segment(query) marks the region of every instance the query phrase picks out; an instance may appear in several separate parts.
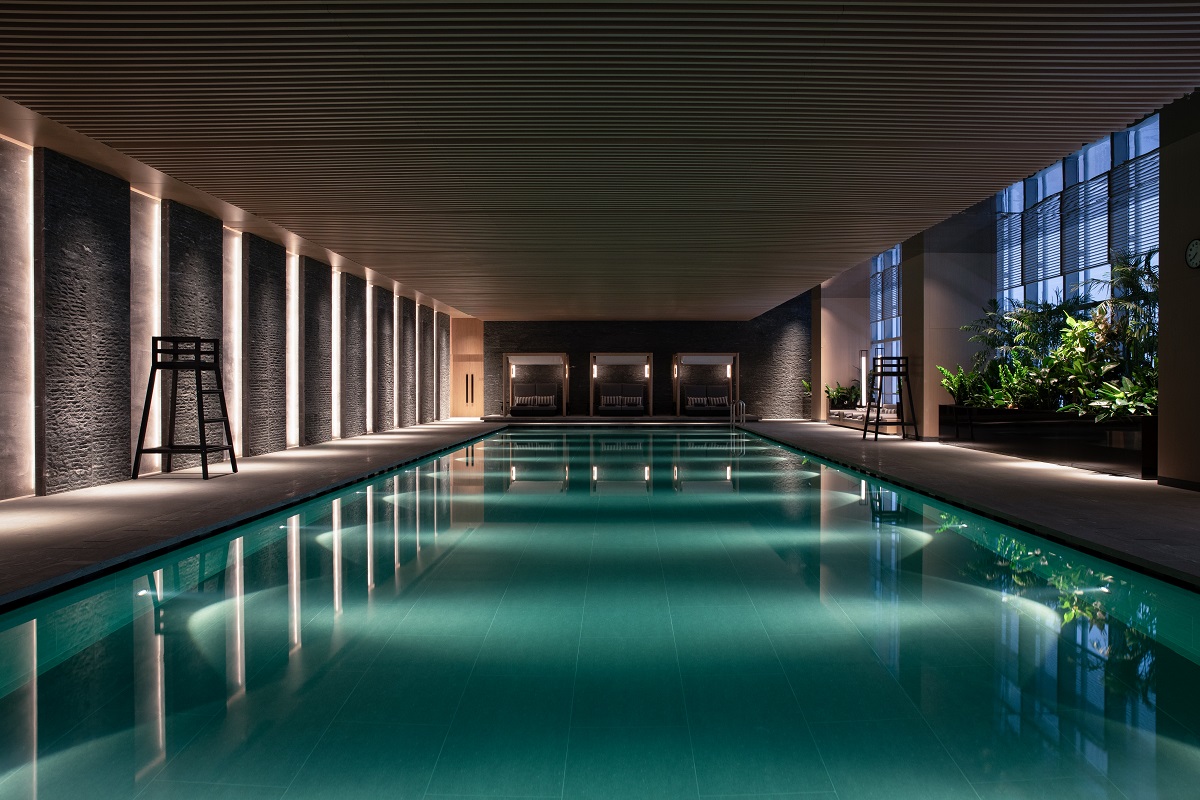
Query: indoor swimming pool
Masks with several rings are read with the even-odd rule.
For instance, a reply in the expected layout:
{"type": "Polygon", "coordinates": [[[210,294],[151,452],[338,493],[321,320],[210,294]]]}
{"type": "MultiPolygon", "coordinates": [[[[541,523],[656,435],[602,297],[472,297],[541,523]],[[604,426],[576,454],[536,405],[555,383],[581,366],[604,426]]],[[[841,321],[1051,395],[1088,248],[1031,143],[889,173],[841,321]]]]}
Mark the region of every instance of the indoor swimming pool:
{"type": "Polygon", "coordinates": [[[1200,796],[1200,597],[1180,588],[743,433],[716,427],[514,429],[331,494],[0,616],[0,799],[450,798],[924,798],[1195,798],[1200,796]]]}

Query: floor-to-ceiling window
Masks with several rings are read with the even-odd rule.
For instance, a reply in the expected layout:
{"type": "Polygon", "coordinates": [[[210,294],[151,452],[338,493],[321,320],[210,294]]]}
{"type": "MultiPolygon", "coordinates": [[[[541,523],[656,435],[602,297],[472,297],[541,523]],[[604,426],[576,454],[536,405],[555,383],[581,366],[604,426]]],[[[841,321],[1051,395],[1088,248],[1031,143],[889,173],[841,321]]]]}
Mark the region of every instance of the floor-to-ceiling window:
{"type": "MultiPolygon", "coordinates": [[[[871,356],[902,356],[902,340],[901,246],[898,244],[872,258],[871,262],[869,284],[869,307],[871,356]]],[[[888,378],[883,387],[881,402],[892,403],[896,402],[895,381],[888,378]]],[[[867,387],[863,387],[865,404],[867,387]]]]}
{"type": "Polygon", "coordinates": [[[1158,247],[1159,143],[1159,122],[1157,114],[1128,129],[1102,138],[1026,179],[1013,184],[997,194],[997,295],[1002,304],[1017,302],[1056,302],[1070,298],[1088,296],[1093,300],[1105,299],[1103,282],[1109,278],[1112,251],[1142,256],[1158,247]]]}

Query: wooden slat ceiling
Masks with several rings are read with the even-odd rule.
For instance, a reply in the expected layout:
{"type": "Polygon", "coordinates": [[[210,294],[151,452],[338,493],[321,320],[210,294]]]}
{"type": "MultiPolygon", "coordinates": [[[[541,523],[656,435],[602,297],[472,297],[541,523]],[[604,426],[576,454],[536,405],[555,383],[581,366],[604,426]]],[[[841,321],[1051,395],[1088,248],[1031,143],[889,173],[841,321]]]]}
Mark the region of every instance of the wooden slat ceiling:
{"type": "Polygon", "coordinates": [[[0,11],[0,94],[205,192],[483,320],[520,319],[744,319],[753,317],[1113,130],[1134,122],[1200,84],[1200,3],[918,3],[688,2],[443,2],[5,3],[0,11]]]}

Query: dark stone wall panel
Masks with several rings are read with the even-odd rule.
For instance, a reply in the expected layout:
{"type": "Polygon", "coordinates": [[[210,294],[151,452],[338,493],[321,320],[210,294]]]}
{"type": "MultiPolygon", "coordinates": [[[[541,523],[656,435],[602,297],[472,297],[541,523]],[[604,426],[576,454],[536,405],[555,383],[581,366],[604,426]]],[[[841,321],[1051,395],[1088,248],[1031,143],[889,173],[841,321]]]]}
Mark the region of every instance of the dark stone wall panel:
{"type": "Polygon", "coordinates": [[[127,182],[41,147],[35,151],[35,279],[37,283],[37,377],[39,390],[37,493],[49,494],[125,480],[130,470],[130,188],[127,182]]]}
{"type": "Polygon", "coordinates": [[[417,421],[416,381],[417,377],[416,362],[416,318],[417,310],[415,301],[406,297],[400,297],[400,360],[397,371],[398,378],[397,389],[399,396],[398,410],[400,427],[414,426],[417,421]]]}
{"type": "Polygon", "coordinates": [[[246,455],[252,456],[287,449],[286,355],[286,251],[282,246],[250,234],[242,234],[242,263],[247,275],[247,314],[243,337],[244,420],[243,437],[246,455]]]}
{"type": "Polygon", "coordinates": [[[29,495],[35,491],[34,469],[31,463],[33,416],[28,394],[34,377],[30,346],[34,338],[34,321],[28,302],[34,286],[26,256],[32,248],[29,199],[33,189],[29,166],[30,151],[0,138],[0,253],[5,254],[5,263],[0,269],[0,374],[5,377],[0,383],[0,475],[0,499],[29,495]]]}
{"type": "Polygon", "coordinates": [[[374,365],[375,369],[373,410],[374,414],[373,426],[375,431],[391,430],[394,426],[395,394],[395,335],[394,295],[390,290],[376,286],[371,288],[374,319],[374,365]]]}
{"type": "Polygon", "coordinates": [[[342,272],[342,301],[343,305],[342,324],[341,398],[342,402],[341,427],[342,439],[366,433],[366,393],[367,389],[366,366],[366,280],[342,272]]]}
{"type": "Polygon", "coordinates": [[[450,417],[451,395],[450,379],[451,375],[450,322],[450,316],[444,313],[437,312],[435,316],[436,382],[437,391],[436,406],[436,419],[446,419],[450,417]]]}
{"type": "Polygon", "coordinates": [[[436,420],[436,405],[437,399],[434,324],[434,311],[430,307],[417,305],[417,336],[419,379],[418,386],[418,421],[424,424],[436,420]]]}
{"type": "MultiPolygon", "coordinates": [[[[163,303],[165,308],[163,327],[164,335],[221,338],[223,330],[223,255],[224,237],[221,221],[198,210],[173,201],[163,201],[161,250],[163,303]]],[[[175,404],[176,414],[175,442],[179,444],[199,442],[193,383],[189,373],[180,373],[178,400],[175,404]]],[[[168,377],[160,377],[158,390],[163,393],[163,421],[164,441],[170,407],[168,377]]],[[[172,458],[172,468],[184,468],[200,464],[199,456],[177,455],[172,458]]],[[[224,437],[220,424],[208,427],[209,441],[219,441],[224,437]]],[[[225,374],[223,378],[227,399],[230,391],[232,375],[225,374]]],[[[210,461],[223,459],[223,454],[211,454],[210,461]]],[[[222,342],[223,349],[232,343],[222,342]]]]}
{"type": "Polygon", "coordinates": [[[331,440],[332,435],[332,270],[330,265],[302,256],[301,269],[303,288],[303,334],[304,346],[302,391],[304,402],[302,444],[309,445],[331,440]]]}
{"type": "MultiPolygon", "coordinates": [[[[630,322],[488,322],[484,323],[485,414],[501,413],[503,353],[567,352],[571,366],[569,414],[588,414],[591,352],[651,352],[654,360],[654,408],[656,414],[674,414],[671,368],[673,354],[684,352],[738,352],[741,356],[741,399],[746,400],[749,412],[765,417],[798,417],[803,415],[801,379],[809,379],[811,364],[811,301],[807,292],[747,322],[630,322]]],[[[609,365],[597,380],[639,380],[636,366],[624,378],[609,365]]],[[[684,380],[693,380],[702,373],[685,373],[684,380]]]]}

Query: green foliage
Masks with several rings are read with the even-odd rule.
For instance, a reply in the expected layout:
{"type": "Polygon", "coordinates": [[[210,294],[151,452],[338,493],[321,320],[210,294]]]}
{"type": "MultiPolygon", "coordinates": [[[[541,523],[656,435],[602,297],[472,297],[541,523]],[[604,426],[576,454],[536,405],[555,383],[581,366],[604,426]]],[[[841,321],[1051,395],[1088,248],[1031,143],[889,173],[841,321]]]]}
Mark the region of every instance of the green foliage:
{"type": "Polygon", "coordinates": [[[941,366],[936,367],[942,375],[940,383],[952,397],[956,405],[973,406],[986,405],[985,399],[988,395],[988,389],[981,374],[976,370],[965,371],[962,366],[958,365],[957,372],[953,373],[941,366]]]}
{"type": "Polygon", "coordinates": [[[986,407],[1063,411],[1095,415],[1097,421],[1151,415],[1157,412],[1158,270],[1152,263],[1154,251],[1139,255],[1113,251],[1110,279],[1090,281],[1089,288],[1106,299],[1097,303],[1084,296],[1051,303],[989,301],[981,318],[963,327],[972,342],[983,346],[974,356],[972,371],[952,373],[941,367],[942,383],[958,403],[986,407]]]}
{"type": "Polygon", "coordinates": [[[830,409],[852,409],[857,407],[861,394],[858,381],[854,380],[849,386],[842,386],[840,382],[836,382],[836,387],[830,387],[827,383],[824,388],[830,409]]]}

